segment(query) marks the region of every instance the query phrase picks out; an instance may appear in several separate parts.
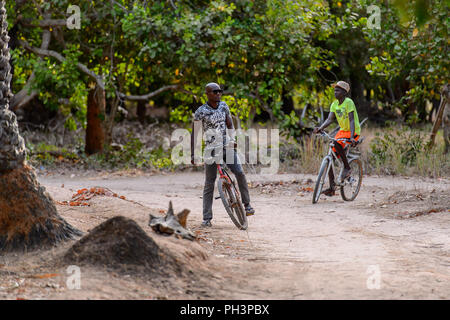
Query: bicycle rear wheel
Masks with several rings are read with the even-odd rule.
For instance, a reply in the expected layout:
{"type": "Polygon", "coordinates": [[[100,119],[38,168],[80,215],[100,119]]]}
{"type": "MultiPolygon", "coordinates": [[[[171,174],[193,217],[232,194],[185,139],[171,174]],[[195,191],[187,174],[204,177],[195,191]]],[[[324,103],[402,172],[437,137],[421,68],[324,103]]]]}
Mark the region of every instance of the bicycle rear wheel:
{"type": "Polygon", "coordinates": [[[349,164],[352,170],[350,177],[345,180],[340,188],[340,192],[343,200],[348,201],[353,201],[357,196],[360,190],[362,179],[363,172],[362,165],[361,161],[358,159],[354,159],[349,162],[349,164]]]}
{"type": "Polygon", "coordinates": [[[218,188],[219,194],[221,198],[225,208],[232,221],[239,229],[243,230],[247,230],[248,224],[247,217],[243,206],[236,189],[234,183],[229,183],[225,178],[218,178],[218,188]]]}
{"type": "Polygon", "coordinates": [[[319,199],[324,185],[326,180],[328,166],[331,165],[330,160],[329,158],[324,158],[321,165],[314,189],[312,202],[313,204],[317,203],[319,199]]]}

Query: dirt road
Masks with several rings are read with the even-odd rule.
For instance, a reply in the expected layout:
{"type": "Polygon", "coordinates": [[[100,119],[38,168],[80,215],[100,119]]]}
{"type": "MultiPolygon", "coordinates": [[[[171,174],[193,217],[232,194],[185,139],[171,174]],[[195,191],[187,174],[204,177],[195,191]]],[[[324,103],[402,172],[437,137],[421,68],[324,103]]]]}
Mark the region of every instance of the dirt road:
{"type": "Polygon", "coordinates": [[[185,268],[188,273],[147,279],[143,274],[119,273],[97,267],[81,266],[81,286],[74,289],[70,287],[71,276],[66,265],[61,264],[61,258],[76,240],[69,241],[51,250],[41,250],[19,254],[13,253],[0,256],[0,299],[369,299],[450,299],[450,179],[434,179],[390,177],[365,177],[359,197],[354,202],[344,202],[339,195],[331,198],[322,197],[318,204],[311,203],[314,175],[281,174],[272,176],[248,175],[252,204],[256,210],[255,216],[249,217],[248,231],[241,231],[234,227],[219,199],[213,205],[214,216],[212,228],[201,228],[203,172],[195,172],[163,175],[80,173],[65,175],[47,174],[38,177],[57,204],[58,211],[68,222],[86,233],[111,217],[121,215],[132,219],[163,248],[167,248],[185,268]],[[198,240],[193,242],[155,234],[148,225],[148,213],[163,215],[171,199],[176,213],[186,208],[191,210],[187,226],[198,235],[198,240]],[[77,190],[89,187],[107,188],[125,198],[97,196],[88,201],[89,206],[74,207],[60,204],[70,199],[77,190]]]}
{"type": "MultiPolygon", "coordinates": [[[[269,176],[248,175],[252,204],[256,210],[256,215],[249,218],[249,230],[240,232],[232,224],[219,199],[214,202],[213,228],[200,229],[201,219],[203,176],[201,172],[150,176],[40,176],[39,180],[57,201],[68,200],[77,189],[96,186],[106,187],[134,202],[114,200],[115,213],[111,211],[112,199],[97,200],[79,216],[76,208],[58,206],[60,213],[71,223],[82,229],[87,229],[118,213],[146,223],[148,208],[166,210],[170,199],[177,213],[186,207],[192,211],[188,219],[188,227],[199,235],[199,244],[212,258],[206,262],[216,276],[211,279],[211,287],[195,291],[184,290],[180,295],[170,295],[166,298],[296,299],[450,299],[450,180],[436,179],[388,177],[365,177],[359,197],[354,202],[344,202],[339,195],[331,198],[322,198],[315,206],[311,202],[311,191],[313,176],[285,174],[269,176]]],[[[126,294],[127,288],[110,288],[101,290],[104,295],[95,295],[91,287],[90,295],[102,298],[142,298],[142,295],[126,294]]],[[[65,292],[52,295],[57,298],[86,298],[87,293],[75,295],[65,292]]]]}

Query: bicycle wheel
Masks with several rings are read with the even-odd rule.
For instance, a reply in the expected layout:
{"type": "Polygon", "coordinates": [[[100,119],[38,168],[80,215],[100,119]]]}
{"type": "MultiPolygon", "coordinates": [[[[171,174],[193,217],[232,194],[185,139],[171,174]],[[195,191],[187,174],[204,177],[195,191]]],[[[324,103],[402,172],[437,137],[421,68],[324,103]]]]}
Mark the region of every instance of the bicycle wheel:
{"type": "Polygon", "coordinates": [[[317,177],[316,184],[314,189],[312,202],[313,204],[317,203],[319,199],[324,185],[326,180],[328,166],[332,164],[330,164],[330,159],[328,158],[324,158],[321,165],[318,176],[317,177]]]}
{"type": "Polygon", "coordinates": [[[340,188],[340,192],[343,200],[348,201],[353,201],[357,196],[359,192],[362,181],[362,176],[363,172],[362,165],[361,161],[358,159],[354,159],[349,162],[349,164],[352,170],[350,177],[345,180],[340,188]]]}
{"type": "Polygon", "coordinates": [[[233,183],[230,184],[227,180],[223,178],[219,178],[218,183],[218,188],[219,194],[221,198],[225,208],[232,221],[239,229],[243,230],[247,230],[248,224],[247,217],[241,201],[238,195],[238,193],[233,183]]]}

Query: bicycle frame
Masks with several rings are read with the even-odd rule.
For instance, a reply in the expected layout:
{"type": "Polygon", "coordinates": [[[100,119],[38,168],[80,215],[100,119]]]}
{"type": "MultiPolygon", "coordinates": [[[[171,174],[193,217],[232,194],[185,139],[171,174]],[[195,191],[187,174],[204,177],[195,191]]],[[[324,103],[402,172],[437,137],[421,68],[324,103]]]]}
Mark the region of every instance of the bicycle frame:
{"type": "Polygon", "coordinates": [[[226,171],[222,168],[221,164],[215,164],[217,165],[217,169],[219,173],[221,179],[222,178],[223,178],[227,180],[227,182],[231,184],[232,182],[226,171]]]}
{"type": "MultiPolygon", "coordinates": [[[[334,159],[339,159],[342,165],[342,161],[333,150],[333,148],[338,141],[347,141],[350,139],[341,138],[343,139],[335,139],[333,138],[325,132],[322,132],[322,135],[326,136],[330,141],[330,145],[328,153],[324,158],[322,161],[328,158],[332,166],[328,166],[326,173],[326,177],[327,176],[329,175],[329,171],[332,170],[333,174],[335,174],[335,164],[333,160],[334,159]]],[[[346,156],[349,162],[352,160],[360,158],[357,156],[349,156],[350,154],[350,147],[348,147],[346,152],[346,156]]],[[[344,182],[341,179],[341,178],[340,174],[336,181],[336,185],[339,186],[343,186],[344,182]]]]}
{"type": "MultiPolygon", "coordinates": [[[[219,173],[220,177],[220,178],[224,178],[228,183],[233,184],[233,182],[231,178],[229,176],[226,170],[223,168],[222,167],[221,163],[218,163],[216,162],[217,169],[219,173]]],[[[214,150],[218,147],[222,147],[222,145],[212,145],[214,146],[210,146],[209,149],[214,150]]],[[[223,149],[232,147],[232,143],[228,143],[227,145],[223,146],[225,148],[223,149]]],[[[237,189],[236,190],[237,192],[237,189]]]]}

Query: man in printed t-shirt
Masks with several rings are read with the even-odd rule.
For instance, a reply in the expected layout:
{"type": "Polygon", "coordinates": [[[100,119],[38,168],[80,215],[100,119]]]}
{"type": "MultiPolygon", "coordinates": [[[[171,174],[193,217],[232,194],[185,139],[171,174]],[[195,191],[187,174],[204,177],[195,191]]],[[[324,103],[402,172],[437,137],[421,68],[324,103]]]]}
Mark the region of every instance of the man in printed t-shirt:
{"type": "MultiPolygon", "coordinates": [[[[231,118],[230,111],[226,103],[220,100],[223,91],[217,83],[208,83],[205,89],[208,101],[197,109],[194,115],[194,122],[192,127],[191,144],[191,163],[195,165],[194,156],[194,148],[196,144],[196,123],[201,122],[203,130],[207,134],[212,131],[217,134],[207,137],[205,143],[207,147],[215,144],[217,135],[221,135],[223,139],[222,143],[226,143],[229,139],[227,135],[227,129],[233,130],[233,124],[231,118]]],[[[215,163],[209,164],[205,163],[205,184],[203,194],[203,219],[202,226],[210,227],[212,218],[212,207],[214,191],[214,185],[217,174],[217,168],[215,163]]],[[[225,162],[236,177],[240,192],[247,216],[253,215],[255,211],[250,205],[250,198],[246,178],[241,165],[238,161],[236,150],[233,149],[233,163],[225,162]]],[[[225,159],[225,151],[224,154],[224,161],[225,159]]]]}

